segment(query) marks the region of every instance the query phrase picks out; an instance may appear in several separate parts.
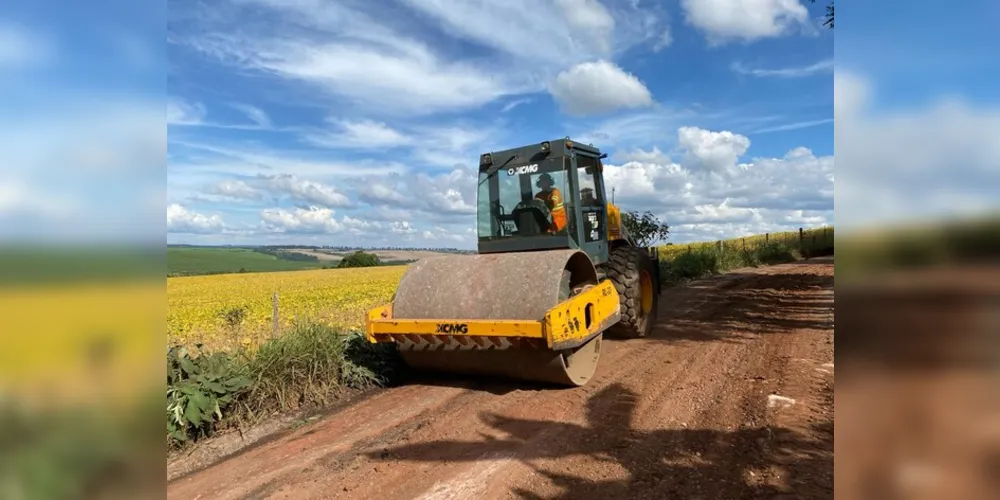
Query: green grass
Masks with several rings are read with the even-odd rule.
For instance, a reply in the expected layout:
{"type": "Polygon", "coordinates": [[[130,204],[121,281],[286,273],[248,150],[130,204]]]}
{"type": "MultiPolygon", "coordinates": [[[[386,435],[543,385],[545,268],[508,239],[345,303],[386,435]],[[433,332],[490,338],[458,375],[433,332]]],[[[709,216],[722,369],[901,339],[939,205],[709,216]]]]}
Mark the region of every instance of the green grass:
{"type": "Polygon", "coordinates": [[[752,267],[790,262],[812,256],[834,254],[834,227],[805,230],[801,235],[797,231],[750,236],[719,241],[693,243],[678,245],[665,245],[659,247],[661,279],[668,284],[674,284],[715,274],[719,274],[742,267],[752,267]]]}
{"type": "Polygon", "coordinates": [[[317,269],[336,263],[328,261],[311,262],[307,261],[295,261],[280,259],[274,256],[256,252],[250,249],[237,248],[168,247],[166,255],[168,275],[173,276],[249,272],[285,271],[311,269],[317,269]]]}
{"type": "Polygon", "coordinates": [[[1000,214],[993,212],[972,217],[960,217],[931,221],[914,222],[889,228],[872,228],[853,231],[841,237],[842,255],[837,264],[838,277],[852,280],[856,278],[867,279],[880,272],[975,263],[996,263],[1000,257],[1000,214]]]}
{"type": "Polygon", "coordinates": [[[399,374],[400,363],[393,345],[368,343],[361,334],[343,332],[325,325],[304,323],[278,337],[268,340],[257,349],[239,348],[229,352],[205,353],[196,348],[173,346],[168,351],[167,405],[166,409],[168,446],[177,449],[222,430],[255,424],[274,415],[297,410],[319,409],[332,403],[349,389],[364,390],[392,383],[399,374]]]}
{"type": "Polygon", "coordinates": [[[67,245],[30,245],[6,244],[0,246],[0,286],[26,286],[89,282],[114,282],[153,279],[162,276],[164,265],[164,250],[161,246],[67,245]]]}

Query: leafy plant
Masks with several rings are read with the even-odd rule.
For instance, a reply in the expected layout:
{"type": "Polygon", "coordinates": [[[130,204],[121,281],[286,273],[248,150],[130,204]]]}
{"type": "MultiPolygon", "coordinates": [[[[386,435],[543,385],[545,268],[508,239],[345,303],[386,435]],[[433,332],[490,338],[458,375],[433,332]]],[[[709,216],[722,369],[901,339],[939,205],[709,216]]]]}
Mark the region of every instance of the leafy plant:
{"type": "Polygon", "coordinates": [[[379,266],[381,263],[379,258],[376,254],[364,252],[359,250],[351,254],[344,257],[337,266],[340,268],[363,267],[372,267],[379,266]]]}
{"type": "Polygon", "coordinates": [[[227,326],[232,329],[236,329],[242,324],[246,317],[247,313],[246,307],[239,306],[226,309],[222,311],[221,315],[227,326]]]}
{"type": "Polygon", "coordinates": [[[219,352],[208,354],[201,353],[200,343],[195,356],[187,347],[174,346],[167,351],[167,430],[169,438],[182,442],[208,435],[212,432],[215,423],[222,420],[224,411],[243,390],[250,386],[251,380],[242,374],[235,363],[225,353],[219,352]]]}
{"type": "Polygon", "coordinates": [[[639,246],[646,247],[653,243],[666,239],[669,234],[669,226],[660,222],[659,218],[655,216],[652,212],[647,211],[641,214],[636,211],[622,213],[622,222],[628,232],[636,241],[639,246]]]}

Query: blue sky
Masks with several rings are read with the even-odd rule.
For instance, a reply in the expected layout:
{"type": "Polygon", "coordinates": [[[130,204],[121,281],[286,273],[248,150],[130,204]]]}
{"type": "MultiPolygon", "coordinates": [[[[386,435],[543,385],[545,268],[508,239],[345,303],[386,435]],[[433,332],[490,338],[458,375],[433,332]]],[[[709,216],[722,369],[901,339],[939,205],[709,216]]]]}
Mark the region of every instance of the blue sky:
{"type": "Polygon", "coordinates": [[[888,3],[882,2],[857,2],[841,12],[837,20],[835,85],[836,151],[839,167],[836,187],[837,227],[845,229],[865,228],[894,222],[915,223],[998,212],[1000,177],[1000,88],[996,83],[1000,74],[1000,59],[995,56],[1000,37],[994,26],[1000,15],[1000,6],[995,2],[976,0],[962,3],[960,10],[943,2],[888,3]]]}
{"type": "Polygon", "coordinates": [[[770,2],[729,1],[730,7],[758,9],[756,15],[731,15],[708,0],[655,2],[647,0],[389,1],[250,0],[211,2],[171,1],[168,28],[169,76],[168,241],[192,243],[298,243],[475,247],[475,164],[481,152],[566,136],[593,143],[609,154],[608,176],[624,210],[652,210],[673,227],[675,242],[818,225],[833,219],[833,34],[821,27],[822,5],[770,2]]]}
{"type": "Polygon", "coordinates": [[[87,2],[5,2],[0,14],[0,90],[4,97],[0,112],[0,147],[4,152],[0,164],[0,239],[7,241],[162,241],[166,226],[163,218],[166,141],[164,111],[166,51],[161,37],[165,28],[166,6],[163,2],[107,1],[98,8],[87,2]]]}
{"type": "Polygon", "coordinates": [[[991,24],[1000,9],[989,1],[965,2],[960,10],[929,2],[900,6],[867,1],[842,11],[835,33],[821,27],[824,1],[708,0],[387,1],[243,0],[142,2],[104,0],[92,2],[8,2],[0,16],[0,66],[5,103],[0,113],[0,140],[5,150],[0,181],[0,236],[144,237],[194,243],[297,243],[469,247],[474,246],[474,164],[480,152],[567,135],[594,143],[609,154],[607,173],[623,209],[653,211],[673,227],[673,241],[707,239],[834,222],[834,153],[841,158],[836,197],[839,227],[995,209],[1000,161],[1000,114],[995,83],[1000,61],[991,55],[999,40],[991,24]]]}

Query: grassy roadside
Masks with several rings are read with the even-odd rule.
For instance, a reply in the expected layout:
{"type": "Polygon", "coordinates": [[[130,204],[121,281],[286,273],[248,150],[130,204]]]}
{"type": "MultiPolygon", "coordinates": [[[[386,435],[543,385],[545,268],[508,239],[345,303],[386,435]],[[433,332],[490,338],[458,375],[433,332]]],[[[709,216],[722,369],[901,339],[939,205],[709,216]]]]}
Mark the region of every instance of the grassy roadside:
{"type": "Polygon", "coordinates": [[[298,410],[318,409],[327,406],[351,390],[365,390],[384,385],[393,380],[400,365],[391,345],[370,344],[358,333],[345,333],[324,325],[306,323],[297,326],[279,337],[270,340],[255,348],[242,348],[227,352],[203,352],[196,348],[173,346],[167,350],[167,402],[166,407],[168,448],[175,450],[225,430],[250,426],[275,415],[298,410]]]}
{"type": "Polygon", "coordinates": [[[661,276],[666,285],[676,285],[690,280],[727,272],[733,269],[785,263],[821,255],[832,255],[834,251],[834,228],[829,227],[797,232],[787,232],[753,236],[712,242],[703,242],[679,245],[666,245],[659,247],[659,262],[661,276]]]}

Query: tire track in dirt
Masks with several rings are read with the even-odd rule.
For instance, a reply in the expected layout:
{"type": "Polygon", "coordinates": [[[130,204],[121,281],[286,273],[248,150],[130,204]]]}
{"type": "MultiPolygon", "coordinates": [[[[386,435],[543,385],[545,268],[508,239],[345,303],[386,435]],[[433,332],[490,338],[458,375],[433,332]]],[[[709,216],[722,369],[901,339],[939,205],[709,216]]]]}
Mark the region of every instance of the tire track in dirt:
{"type": "Polygon", "coordinates": [[[829,439],[829,465],[825,460],[825,442],[808,441],[823,436],[808,420],[824,416],[817,409],[828,403],[832,430],[832,401],[824,402],[819,394],[826,379],[832,388],[832,376],[815,369],[832,359],[832,258],[743,271],[665,290],[660,302],[661,319],[648,339],[605,340],[599,368],[592,382],[583,388],[553,389],[516,382],[461,386],[442,376],[435,385],[418,384],[386,390],[345,410],[253,450],[169,484],[169,498],[383,498],[387,499],[558,498],[655,498],[678,495],[684,498],[759,498],[785,494],[798,498],[824,497],[827,493],[824,469],[828,464],[832,497],[832,435],[829,439]],[[802,402],[791,410],[767,407],[770,391],[787,391],[802,402]],[[790,470],[791,457],[807,457],[803,465],[790,470]]]}

